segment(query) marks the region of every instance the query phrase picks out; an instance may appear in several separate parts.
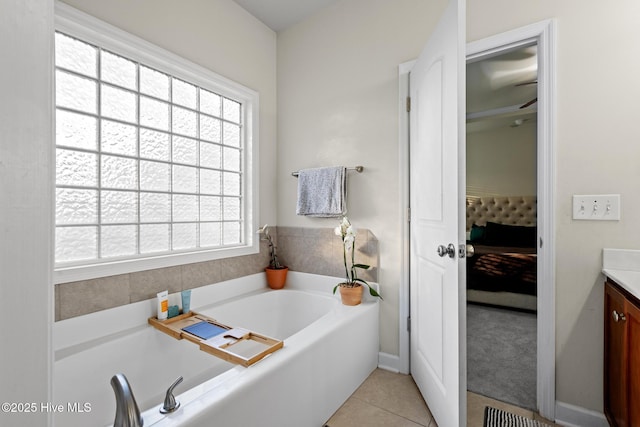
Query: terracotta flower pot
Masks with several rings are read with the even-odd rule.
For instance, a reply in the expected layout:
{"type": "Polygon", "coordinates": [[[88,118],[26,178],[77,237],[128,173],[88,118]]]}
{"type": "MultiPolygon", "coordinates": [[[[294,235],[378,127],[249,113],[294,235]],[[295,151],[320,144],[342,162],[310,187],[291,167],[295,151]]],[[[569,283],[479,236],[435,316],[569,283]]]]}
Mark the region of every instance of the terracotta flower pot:
{"type": "Polygon", "coordinates": [[[359,285],[353,287],[349,287],[341,285],[339,286],[342,303],[345,305],[352,306],[359,305],[362,300],[363,286],[359,285]]]}
{"type": "Polygon", "coordinates": [[[288,271],[288,267],[281,268],[279,269],[275,269],[267,267],[265,269],[267,280],[268,286],[272,289],[282,289],[286,283],[286,279],[288,271]]]}

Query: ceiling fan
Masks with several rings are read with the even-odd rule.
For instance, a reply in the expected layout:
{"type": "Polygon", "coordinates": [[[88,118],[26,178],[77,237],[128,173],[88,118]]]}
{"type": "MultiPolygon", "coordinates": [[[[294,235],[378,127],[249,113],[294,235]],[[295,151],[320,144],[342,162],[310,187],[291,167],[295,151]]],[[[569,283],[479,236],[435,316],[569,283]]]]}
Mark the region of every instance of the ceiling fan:
{"type": "MultiPolygon", "coordinates": [[[[537,102],[537,96],[529,101],[520,106],[519,109],[523,109],[528,107],[537,102]]],[[[520,86],[524,86],[538,83],[537,80],[535,80],[533,81],[525,82],[514,85],[517,87],[520,86]]]]}

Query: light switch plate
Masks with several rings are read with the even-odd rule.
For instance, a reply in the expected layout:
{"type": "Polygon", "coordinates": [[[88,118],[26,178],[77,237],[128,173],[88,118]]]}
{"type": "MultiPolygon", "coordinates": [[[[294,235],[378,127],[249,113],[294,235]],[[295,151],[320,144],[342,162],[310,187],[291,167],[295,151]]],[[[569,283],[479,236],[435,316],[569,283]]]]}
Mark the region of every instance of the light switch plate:
{"type": "Polygon", "coordinates": [[[578,220],[610,220],[615,221],[620,220],[620,194],[609,194],[605,195],[573,195],[573,219],[578,220]]]}

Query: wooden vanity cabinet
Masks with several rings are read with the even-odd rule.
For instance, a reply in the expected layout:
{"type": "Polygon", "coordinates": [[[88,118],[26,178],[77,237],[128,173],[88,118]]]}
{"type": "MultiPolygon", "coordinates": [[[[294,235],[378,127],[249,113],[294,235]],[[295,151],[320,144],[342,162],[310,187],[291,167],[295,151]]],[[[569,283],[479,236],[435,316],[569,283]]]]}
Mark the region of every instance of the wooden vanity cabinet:
{"type": "Polygon", "coordinates": [[[616,427],[629,427],[640,426],[640,301],[619,286],[609,278],[605,283],[604,316],[605,338],[604,347],[604,406],[605,414],[611,426],[616,427]]]}

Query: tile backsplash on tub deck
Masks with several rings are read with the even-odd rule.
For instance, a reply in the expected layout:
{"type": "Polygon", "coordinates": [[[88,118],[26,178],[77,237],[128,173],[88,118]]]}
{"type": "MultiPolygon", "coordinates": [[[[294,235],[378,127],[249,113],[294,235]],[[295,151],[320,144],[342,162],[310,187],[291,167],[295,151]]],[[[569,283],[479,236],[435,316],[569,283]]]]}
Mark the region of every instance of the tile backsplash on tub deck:
{"type": "MultiPolygon", "coordinates": [[[[140,301],[155,298],[157,293],[163,290],[168,290],[172,293],[220,282],[261,272],[269,264],[269,253],[267,243],[261,240],[259,254],[209,261],[80,281],[59,284],[55,286],[55,320],[57,321],[140,301]]],[[[345,276],[341,239],[335,235],[332,228],[277,227],[272,233],[274,235],[280,261],[294,271],[341,277],[345,276]]],[[[370,270],[359,273],[359,277],[369,281],[377,282],[379,259],[377,238],[368,230],[359,228],[356,240],[356,263],[372,265],[370,270]]]]}
{"type": "MultiPolygon", "coordinates": [[[[289,227],[278,227],[278,251],[281,262],[288,266],[291,270],[330,276],[345,277],[345,270],[343,260],[343,243],[339,236],[334,235],[334,228],[311,228],[289,227]]],[[[372,232],[366,229],[357,229],[355,262],[372,266],[369,270],[359,270],[358,277],[368,281],[377,282],[379,261],[378,240],[372,232]]]]}
{"type": "Polygon", "coordinates": [[[144,300],[155,298],[157,293],[164,290],[174,293],[260,272],[268,263],[268,248],[265,242],[261,242],[259,254],[236,257],[181,265],[87,280],[58,284],[55,289],[55,300],[56,304],[55,315],[56,321],[65,319],[144,300]]]}

